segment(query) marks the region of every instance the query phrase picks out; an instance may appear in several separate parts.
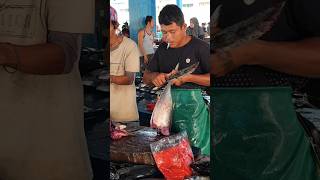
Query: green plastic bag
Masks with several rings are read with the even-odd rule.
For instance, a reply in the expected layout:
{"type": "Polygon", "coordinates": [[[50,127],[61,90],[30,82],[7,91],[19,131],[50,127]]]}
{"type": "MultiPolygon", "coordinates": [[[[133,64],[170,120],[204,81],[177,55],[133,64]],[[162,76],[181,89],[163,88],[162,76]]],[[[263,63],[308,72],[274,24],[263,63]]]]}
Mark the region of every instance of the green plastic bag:
{"type": "Polygon", "coordinates": [[[320,179],[317,171],[316,162],[313,157],[311,146],[303,129],[297,119],[292,102],[291,88],[213,88],[211,99],[213,103],[213,141],[214,145],[212,149],[213,173],[213,179],[218,180],[316,180],[320,179]]]}
{"type": "Polygon", "coordinates": [[[202,96],[200,89],[172,89],[173,108],[173,112],[172,117],[173,115],[172,130],[174,132],[180,132],[186,130],[187,134],[192,146],[197,147],[201,149],[201,154],[206,155],[210,155],[210,121],[209,108],[205,102],[202,96]]]}

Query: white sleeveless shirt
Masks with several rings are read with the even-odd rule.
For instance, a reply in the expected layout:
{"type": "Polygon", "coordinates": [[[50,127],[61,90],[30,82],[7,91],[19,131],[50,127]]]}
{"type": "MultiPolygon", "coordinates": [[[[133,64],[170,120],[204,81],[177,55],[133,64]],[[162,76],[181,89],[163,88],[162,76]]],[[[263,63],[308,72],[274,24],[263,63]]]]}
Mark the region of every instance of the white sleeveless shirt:
{"type": "Polygon", "coordinates": [[[147,55],[152,54],[154,54],[153,41],[154,43],[154,36],[152,32],[151,32],[150,36],[144,29],[143,47],[147,55]]]}

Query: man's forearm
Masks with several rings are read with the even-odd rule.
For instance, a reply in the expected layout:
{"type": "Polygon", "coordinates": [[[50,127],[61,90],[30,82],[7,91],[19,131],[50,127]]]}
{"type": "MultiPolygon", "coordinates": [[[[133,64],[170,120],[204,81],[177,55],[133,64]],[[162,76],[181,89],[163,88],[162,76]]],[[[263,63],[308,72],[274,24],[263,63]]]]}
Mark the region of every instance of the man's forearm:
{"type": "Polygon", "coordinates": [[[147,70],[144,72],[143,79],[143,83],[147,84],[148,85],[153,85],[153,82],[152,84],[153,79],[155,79],[158,74],[159,76],[159,73],[157,72],[151,72],[147,70]]]}
{"type": "MultiPolygon", "coordinates": [[[[34,74],[46,75],[51,74],[59,74],[63,73],[65,65],[65,55],[63,50],[60,46],[50,43],[42,44],[30,46],[26,46],[6,45],[8,47],[1,50],[0,53],[5,53],[5,59],[0,60],[0,65],[7,65],[16,68],[20,71],[25,73],[34,74]]],[[[0,57],[4,57],[1,54],[0,57]]]]}
{"type": "Polygon", "coordinates": [[[255,48],[255,52],[253,56],[254,57],[250,64],[255,64],[264,66],[272,69],[290,74],[298,75],[308,77],[320,77],[320,38],[314,38],[301,41],[291,42],[263,42],[259,41],[257,46],[255,48]]]}
{"type": "Polygon", "coordinates": [[[182,76],[184,82],[189,82],[197,84],[203,86],[210,86],[210,74],[208,73],[206,74],[192,74],[185,76],[185,80],[182,76]]]}
{"type": "Polygon", "coordinates": [[[128,72],[127,71],[126,75],[121,76],[117,76],[111,75],[110,78],[111,83],[113,83],[119,85],[131,85],[134,81],[135,76],[134,74],[136,73],[128,72]]]}

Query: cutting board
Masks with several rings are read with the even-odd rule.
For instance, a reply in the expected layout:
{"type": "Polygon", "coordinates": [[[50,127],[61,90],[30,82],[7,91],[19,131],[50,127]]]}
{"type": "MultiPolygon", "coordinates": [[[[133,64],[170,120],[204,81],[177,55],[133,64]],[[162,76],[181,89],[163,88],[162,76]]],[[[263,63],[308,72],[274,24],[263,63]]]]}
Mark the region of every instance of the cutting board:
{"type": "Polygon", "coordinates": [[[111,161],[120,162],[125,162],[137,164],[155,165],[155,164],[150,148],[150,143],[160,140],[163,136],[158,136],[157,131],[151,128],[147,127],[138,127],[134,130],[127,129],[128,131],[134,135],[130,136],[124,137],[119,140],[115,140],[111,141],[110,146],[110,157],[111,161]]]}

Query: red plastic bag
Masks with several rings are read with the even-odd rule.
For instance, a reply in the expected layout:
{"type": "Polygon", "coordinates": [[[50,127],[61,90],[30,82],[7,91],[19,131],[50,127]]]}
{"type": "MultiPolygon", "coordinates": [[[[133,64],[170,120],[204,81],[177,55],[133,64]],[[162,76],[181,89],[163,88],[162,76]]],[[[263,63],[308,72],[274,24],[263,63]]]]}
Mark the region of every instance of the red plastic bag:
{"type": "Polygon", "coordinates": [[[151,144],[151,150],[156,163],[159,170],[160,170],[167,180],[181,180],[192,175],[192,170],[190,166],[194,159],[193,155],[187,135],[185,131],[184,132],[171,136],[164,138],[158,141],[151,144]]]}

